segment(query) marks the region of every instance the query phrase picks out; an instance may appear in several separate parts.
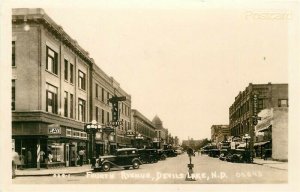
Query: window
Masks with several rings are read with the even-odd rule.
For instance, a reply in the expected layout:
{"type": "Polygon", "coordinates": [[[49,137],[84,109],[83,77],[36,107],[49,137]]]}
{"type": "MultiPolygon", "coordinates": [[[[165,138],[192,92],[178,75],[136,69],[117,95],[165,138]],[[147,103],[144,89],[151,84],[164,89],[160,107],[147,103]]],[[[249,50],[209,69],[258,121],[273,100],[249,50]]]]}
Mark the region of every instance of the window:
{"type": "Polygon", "coordinates": [[[12,66],[16,66],[15,59],[15,54],[16,46],[15,48],[16,44],[15,46],[15,41],[12,41],[12,66]]]}
{"type": "Polygon", "coordinates": [[[102,88],[102,92],[101,99],[103,103],[104,101],[104,88],[102,88]]]}
{"type": "Polygon", "coordinates": [[[50,48],[48,47],[45,49],[47,49],[47,53],[46,68],[47,70],[57,75],[58,73],[58,54],[50,48]]]}
{"type": "Polygon", "coordinates": [[[11,103],[12,107],[12,110],[15,110],[15,80],[12,80],[12,99],[11,103]]]}
{"type": "Polygon", "coordinates": [[[96,113],[95,111],[96,116],[96,120],[98,123],[99,117],[98,119],[99,115],[99,109],[96,105],[96,113]]]}
{"type": "Polygon", "coordinates": [[[64,59],[64,76],[66,81],[68,81],[68,60],[64,59]]]}
{"type": "Polygon", "coordinates": [[[57,87],[55,87],[49,84],[46,84],[46,111],[49,112],[57,114],[58,113],[58,109],[57,92],[57,87]]]}
{"type": "Polygon", "coordinates": [[[74,75],[73,64],[70,63],[70,83],[72,83],[73,85],[74,81],[74,75]]]}
{"type": "Polygon", "coordinates": [[[279,99],[278,102],[278,107],[288,107],[288,100],[286,99],[279,99]]]}
{"type": "Polygon", "coordinates": [[[110,120],[110,115],[108,111],[107,113],[107,122],[111,121],[110,120]]]}
{"type": "Polygon", "coordinates": [[[107,92],[107,105],[109,105],[109,99],[110,95],[109,97],[109,92],[107,92]]]}
{"type": "Polygon", "coordinates": [[[67,117],[68,117],[68,92],[64,92],[64,116],[67,117]]]}
{"type": "Polygon", "coordinates": [[[96,98],[100,97],[99,96],[98,91],[98,84],[96,82],[95,86],[96,88],[95,92],[96,94],[96,98]]]}
{"type": "Polygon", "coordinates": [[[264,108],[264,104],[263,99],[259,99],[258,102],[258,109],[263,109],[264,108]]]}
{"type": "Polygon", "coordinates": [[[79,75],[78,82],[79,80],[78,84],[80,89],[85,90],[86,90],[86,85],[85,84],[86,80],[86,76],[83,72],[79,70],[79,74],[78,77],[79,75]]]}
{"type": "Polygon", "coordinates": [[[70,94],[70,118],[74,118],[73,113],[73,104],[74,106],[73,98],[73,94],[70,94]]]}
{"type": "Polygon", "coordinates": [[[85,101],[79,98],[78,101],[78,119],[79,121],[83,121],[84,123],[85,119],[85,101]]]}
{"type": "Polygon", "coordinates": [[[102,124],[104,124],[104,110],[102,108],[102,124]]]}

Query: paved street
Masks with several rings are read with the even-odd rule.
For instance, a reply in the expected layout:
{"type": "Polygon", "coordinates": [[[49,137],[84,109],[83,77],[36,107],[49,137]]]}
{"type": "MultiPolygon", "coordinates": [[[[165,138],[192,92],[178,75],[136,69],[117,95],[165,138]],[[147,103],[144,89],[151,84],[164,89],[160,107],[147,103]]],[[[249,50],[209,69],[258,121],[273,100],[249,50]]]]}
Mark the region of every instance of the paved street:
{"type": "Polygon", "coordinates": [[[103,172],[87,173],[83,174],[67,175],[64,177],[61,175],[33,177],[18,177],[13,180],[13,183],[18,184],[31,184],[35,183],[44,184],[113,184],[117,183],[120,184],[139,184],[143,183],[152,184],[201,184],[215,184],[256,183],[260,184],[275,183],[287,183],[288,179],[288,171],[255,164],[244,164],[225,162],[218,159],[206,156],[199,156],[193,157],[192,161],[195,165],[194,172],[197,181],[185,181],[185,177],[187,172],[188,155],[184,154],[177,157],[172,158],[153,164],[144,164],[137,170],[119,170],[115,169],[110,172],[105,173],[103,172]]]}

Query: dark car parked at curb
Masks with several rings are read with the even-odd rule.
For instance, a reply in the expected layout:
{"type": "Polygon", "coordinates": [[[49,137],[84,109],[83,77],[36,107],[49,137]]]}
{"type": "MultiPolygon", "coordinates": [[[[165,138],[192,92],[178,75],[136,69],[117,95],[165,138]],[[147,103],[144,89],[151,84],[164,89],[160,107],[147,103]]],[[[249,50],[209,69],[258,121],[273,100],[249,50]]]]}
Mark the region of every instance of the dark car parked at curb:
{"type": "Polygon", "coordinates": [[[176,157],[177,155],[176,151],[172,149],[167,149],[165,151],[164,149],[164,153],[168,156],[166,157],[176,157]]]}
{"type": "Polygon", "coordinates": [[[137,149],[135,148],[123,148],[121,149],[116,149],[115,153],[114,155],[100,156],[97,160],[96,158],[95,165],[91,167],[96,171],[102,171],[106,172],[110,170],[112,167],[117,168],[121,168],[128,169],[131,167],[134,169],[138,169],[139,167],[142,163],[140,159],[139,158],[140,156],[137,149]]]}
{"type": "Polygon", "coordinates": [[[138,153],[140,154],[140,159],[142,162],[143,163],[154,163],[158,162],[159,158],[160,159],[157,149],[138,149],[138,153]]]}
{"type": "Polygon", "coordinates": [[[165,150],[160,149],[156,150],[158,151],[158,154],[159,160],[164,160],[168,157],[167,156],[164,151],[165,150]]]}

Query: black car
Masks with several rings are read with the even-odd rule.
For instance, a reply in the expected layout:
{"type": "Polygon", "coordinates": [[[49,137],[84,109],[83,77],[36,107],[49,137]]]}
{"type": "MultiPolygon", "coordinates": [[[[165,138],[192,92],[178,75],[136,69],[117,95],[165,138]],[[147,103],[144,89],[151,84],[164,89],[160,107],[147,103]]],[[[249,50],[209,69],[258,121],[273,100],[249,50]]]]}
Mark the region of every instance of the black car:
{"type": "Polygon", "coordinates": [[[109,171],[111,167],[128,169],[131,167],[134,169],[138,169],[139,167],[142,163],[140,159],[139,158],[140,156],[137,149],[135,148],[123,148],[121,149],[116,149],[115,154],[113,155],[101,156],[97,159],[96,160],[95,166],[91,166],[94,170],[95,171],[99,171],[101,170],[105,172],[109,171]]]}
{"type": "Polygon", "coordinates": [[[141,158],[142,163],[154,163],[158,162],[159,158],[159,155],[157,149],[139,149],[138,151],[140,155],[140,160],[141,158]]]}
{"type": "Polygon", "coordinates": [[[167,149],[165,151],[164,149],[164,153],[168,156],[166,157],[176,157],[177,155],[176,151],[172,149],[167,149]]]}
{"type": "Polygon", "coordinates": [[[165,150],[159,149],[157,150],[158,154],[159,160],[164,160],[168,157],[167,156],[164,151],[165,150]]]}

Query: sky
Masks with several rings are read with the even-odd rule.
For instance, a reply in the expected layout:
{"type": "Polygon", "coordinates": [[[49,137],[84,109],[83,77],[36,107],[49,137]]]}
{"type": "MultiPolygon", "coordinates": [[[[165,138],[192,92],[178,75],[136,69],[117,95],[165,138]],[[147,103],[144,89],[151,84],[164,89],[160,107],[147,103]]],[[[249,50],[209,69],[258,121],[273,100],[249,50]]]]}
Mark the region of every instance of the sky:
{"type": "Polygon", "coordinates": [[[234,98],[251,83],[288,83],[288,70],[289,54],[288,50],[289,36],[289,23],[293,18],[291,11],[292,4],[283,4],[277,1],[264,1],[259,4],[239,4],[234,1],[220,2],[200,0],[175,1],[126,1],[85,1],[73,1],[72,6],[57,2],[41,1],[44,3],[26,3],[14,0],[11,7],[36,7],[43,8],[47,14],[87,51],[101,69],[118,81],[123,89],[132,96],[132,108],[138,110],[150,120],[157,114],[173,136],[178,136],[181,140],[191,138],[197,139],[210,138],[210,129],[213,124],[229,124],[229,106],[234,103],[234,98]]]}

